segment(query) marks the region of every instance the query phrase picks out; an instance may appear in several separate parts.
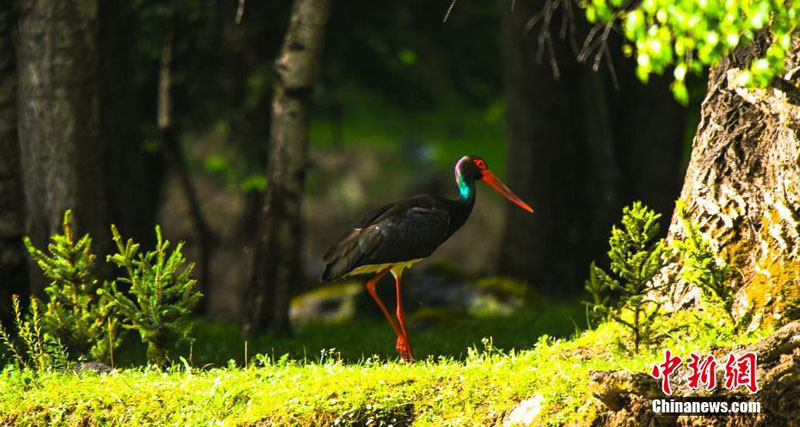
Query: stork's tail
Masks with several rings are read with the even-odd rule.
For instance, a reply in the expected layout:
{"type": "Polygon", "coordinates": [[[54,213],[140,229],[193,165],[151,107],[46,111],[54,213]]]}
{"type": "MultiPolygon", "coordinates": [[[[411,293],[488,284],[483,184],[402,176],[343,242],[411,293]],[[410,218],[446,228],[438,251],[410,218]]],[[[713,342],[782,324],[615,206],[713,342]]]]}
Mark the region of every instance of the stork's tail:
{"type": "Polygon", "coordinates": [[[332,281],[341,278],[353,269],[363,254],[359,249],[358,244],[359,230],[354,230],[334,244],[330,248],[323,257],[324,265],[321,276],[321,281],[332,281]]]}

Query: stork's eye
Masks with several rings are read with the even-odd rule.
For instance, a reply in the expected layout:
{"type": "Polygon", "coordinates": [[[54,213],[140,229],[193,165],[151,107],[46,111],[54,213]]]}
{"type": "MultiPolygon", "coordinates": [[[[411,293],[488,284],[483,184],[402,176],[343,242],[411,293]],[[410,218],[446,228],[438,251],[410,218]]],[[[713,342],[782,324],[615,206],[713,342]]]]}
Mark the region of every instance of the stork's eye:
{"type": "Polygon", "coordinates": [[[475,161],[474,159],[474,164],[480,169],[482,170],[486,168],[485,162],[484,161],[480,159],[476,159],[475,161]]]}

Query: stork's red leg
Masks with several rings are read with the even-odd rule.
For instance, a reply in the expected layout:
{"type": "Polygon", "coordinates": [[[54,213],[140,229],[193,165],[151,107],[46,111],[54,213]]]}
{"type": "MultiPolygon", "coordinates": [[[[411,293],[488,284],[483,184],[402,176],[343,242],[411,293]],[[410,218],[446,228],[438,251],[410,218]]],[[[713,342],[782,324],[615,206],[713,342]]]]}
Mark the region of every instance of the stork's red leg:
{"type": "Polygon", "coordinates": [[[396,314],[401,332],[402,332],[402,336],[398,335],[397,348],[400,352],[403,359],[413,363],[413,356],[410,341],[408,337],[406,325],[406,316],[403,309],[402,298],[401,275],[394,275],[396,284],[396,297],[397,299],[396,314]]]}
{"type": "MultiPolygon", "coordinates": [[[[366,283],[366,287],[369,293],[378,305],[380,309],[388,321],[398,338],[404,335],[401,331],[378,296],[375,290],[375,286],[380,279],[388,272],[389,272],[391,267],[387,267],[366,283]]],[[[401,358],[405,360],[406,359],[405,354],[401,351],[401,358]]]]}

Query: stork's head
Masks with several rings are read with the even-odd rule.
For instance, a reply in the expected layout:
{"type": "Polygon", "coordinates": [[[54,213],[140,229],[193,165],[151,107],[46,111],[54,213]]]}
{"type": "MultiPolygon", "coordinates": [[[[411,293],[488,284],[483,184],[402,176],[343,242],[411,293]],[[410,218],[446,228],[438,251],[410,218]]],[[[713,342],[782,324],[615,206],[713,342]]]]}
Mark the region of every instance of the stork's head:
{"type": "Polygon", "coordinates": [[[455,167],[456,180],[462,197],[466,199],[474,196],[474,187],[473,183],[476,181],[482,181],[486,183],[510,201],[527,211],[533,213],[533,209],[512,192],[510,189],[491,172],[483,159],[477,156],[471,155],[460,158],[455,167]]]}

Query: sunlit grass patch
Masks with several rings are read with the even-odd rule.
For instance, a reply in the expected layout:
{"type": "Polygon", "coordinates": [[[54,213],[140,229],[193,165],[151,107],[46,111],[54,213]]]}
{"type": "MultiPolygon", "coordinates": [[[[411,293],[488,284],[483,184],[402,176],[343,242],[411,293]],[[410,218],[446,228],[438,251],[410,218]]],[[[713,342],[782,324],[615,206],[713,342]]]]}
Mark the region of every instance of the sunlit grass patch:
{"type": "Polygon", "coordinates": [[[124,369],[107,374],[52,372],[36,375],[7,368],[0,376],[0,424],[21,425],[67,424],[72,425],[136,424],[207,425],[219,422],[225,425],[410,425],[482,425],[498,423],[520,401],[540,394],[544,406],[536,424],[587,425],[601,407],[591,394],[589,377],[592,371],[625,369],[644,373],[661,356],[664,348],[680,354],[751,342],[768,332],[763,330],[753,335],[735,334],[711,313],[678,312],[658,326],[666,333],[660,343],[633,354],[626,343],[625,330],[614,323],[604,323],[594,330],[582,332],[567,340],[542,336],[526,350],[500,350],[488,339],[465,350],[465,358],[431,355],[410,366],[384,356],[364,357],[356,361],[345,361],[338,350],[319,352],[304,360],[266,355],[252,357],[246,370],[233,362],[228,366],[203,370],[180,361],[164,372],[144,368],[124,369]]]}

